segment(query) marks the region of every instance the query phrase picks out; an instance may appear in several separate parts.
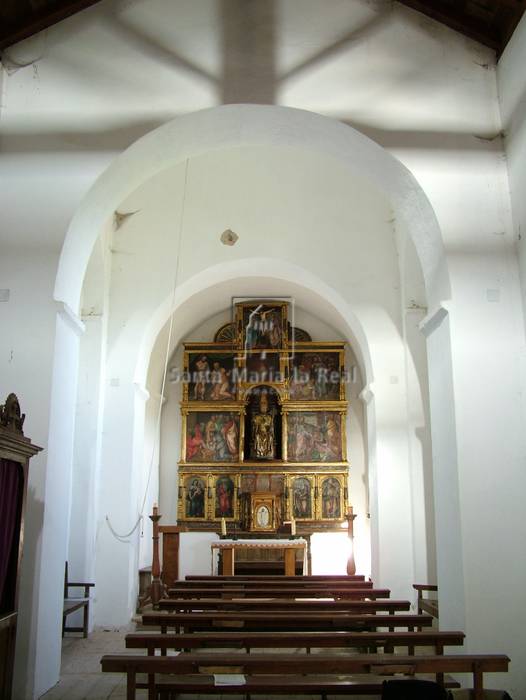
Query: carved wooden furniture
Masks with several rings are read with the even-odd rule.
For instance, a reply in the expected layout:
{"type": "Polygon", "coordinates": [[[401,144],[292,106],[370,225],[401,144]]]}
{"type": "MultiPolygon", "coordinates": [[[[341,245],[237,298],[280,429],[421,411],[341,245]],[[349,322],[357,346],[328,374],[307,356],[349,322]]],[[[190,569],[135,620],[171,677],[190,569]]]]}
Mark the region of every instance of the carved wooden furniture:
{"type": "Polygon", "coordinates": [[[34,445],[23,433],[24,416],[20,411],[18,399],[14,394],[10,394],[4,405],[0,406],[0,699],[7,700],[11,698],[12,681],[18,613],[18,595],[24,536],[24,520],[25,516],[29,459],[42,449],[34,445]]]}
{"type": "Polygon", "coordinates": [[[66,562],[65,567],[64,594],[62,636],[64,637],[65,632],[82,632],[85,639],[88,635],[90,592],[90,588],[94,587],[95,583],[81,582],[70,582],[68,575],[68,562],[66,562]],[[66,620],[67,616],[79,610],[83,610],[83,623],[81,627],[76,627],[66,626],[66,620]],[[84,588],[84,595],[80,597],[76,597],[70,596],[70,588],[84,588]]]}

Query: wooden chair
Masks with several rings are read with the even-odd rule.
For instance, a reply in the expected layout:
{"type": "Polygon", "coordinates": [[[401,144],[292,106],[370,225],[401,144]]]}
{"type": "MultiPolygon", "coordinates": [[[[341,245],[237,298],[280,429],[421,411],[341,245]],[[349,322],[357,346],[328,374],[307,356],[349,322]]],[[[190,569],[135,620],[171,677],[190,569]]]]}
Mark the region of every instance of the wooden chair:
{"type": "Polygon", "coordinates": [[[85,639],[88,635],[89,611],[89,589],[95,586],[95,583],[81,582],[69,582],[68,577],[68,564],[66,561],[65,568],[64,591],[63,622],[62,629],[62,636],[64,637],[65,632],[82,632],[85,639]],[[83,608],[83,623],[82,627],[66,627],[66,619],[68,615],[83,608]],[[69,588],[84,588],[84,596],[79,598],[74,598],[69,596],[69,588]]]}

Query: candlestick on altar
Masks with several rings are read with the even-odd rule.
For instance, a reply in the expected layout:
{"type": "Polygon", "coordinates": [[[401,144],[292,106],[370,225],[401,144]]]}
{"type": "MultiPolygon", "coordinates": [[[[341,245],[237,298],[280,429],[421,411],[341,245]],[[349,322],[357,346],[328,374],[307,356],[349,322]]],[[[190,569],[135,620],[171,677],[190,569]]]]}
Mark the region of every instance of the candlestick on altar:
{"type": "Polygon", "coordinates": [[[348,511],[346,515],[348,526],[348,537],[350,541],[350,550],[347,562],[347,574],[352,575],[356,574],[356,567],[354,555],[354,539],[353,524],[354,520],[357,516],[353,513],[353,509],[352,505],[348,507],[348,511]]]}
{"type": "Polygon", "coordinates": [[[222,517],[221,520],[221,535],[226,538],[227,532],[226,522],[224,517],[222,517]]]}
{"type": "Polygon", "coordinates": [[[157,504],[154,504],[152,513],[149,517],[153,524],[153,536],[152,534],[153,546],[152,573],[152,581],[150,589],[150,595],[153,607],[157,607],[160,600],[163,594],[163,586],[160,578],[161,572],[159,553],[159,527],[158,523],[161,518],[157,504]]]}
{"type": "Polygon", "coordinates": [[[291,521],[291,536],[296,536],[296,523],[294,518],[292,518],[291,521]]]}

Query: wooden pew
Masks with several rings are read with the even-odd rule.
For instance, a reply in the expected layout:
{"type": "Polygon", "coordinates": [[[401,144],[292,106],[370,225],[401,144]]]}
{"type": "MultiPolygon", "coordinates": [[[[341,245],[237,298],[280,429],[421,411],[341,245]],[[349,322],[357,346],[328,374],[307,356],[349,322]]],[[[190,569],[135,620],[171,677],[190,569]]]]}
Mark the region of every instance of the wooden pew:
{"type": "Polygon", "coordinates": [[[337,615],[331,612],[295,612],[285,611],[272,613],[248,611],[212,611],[181,613],[142,613],[142,625],[159,627],[162,633],[166,633],[169,628],[184,632],[230,630],[263,631],[342,631],[351,630],[406,629],[411,631],[432,625],[433,617],[426,615],[404,614],[354,614],[342,612],[337,615]]]}
{"type": "Polygon", "coordinates": [[[359,588],[361,589],[374,587],[373,581],[324,581],[294,580],[299,577],[295,578],[283,581],[276,579],[269,581],[255,580],[257,581],[249,581],[243,580],[239,581],[231,580],[224,581],[212,580],[194,580],[192,581],[184,580],[176,582],[173,587],[189,589],[195,588],[204,589],[220,589],[225,588],[248,589],[265,587],[266,588],[285,588],[289,587],[296,588],[320,588],[335,587],[349,589],[359,588]]]}
{"type": "Polygon", "coordinates": [[[259,654],[247,655],[215,652],[211,654],[187,653],[176,656],[142,656],[129,655],[103,656],[101,660],[102,671],[127,674],[127,700],[135,700],[138,673],[148,674],[148,700],[155,700],[159,691],[169,691],[173,693],[199,693],[244,694],[257,693],[288,695],[305,694],[318,694],[325,698],[329,694],[362,694],[381,691],[381,683],[386,675],[401,673],[412,676],[425,673],[437,674],[440,679],[446,673],[472,673],[474,681],[473,700],[483,700],[483,673],[508,671],[509,658],[504,655],[407,655],[376,654],[340,655],[318,654],[310,655],[307,664],[303,655],[293,654],[259,654]],[[242,684],[216,685],[217,674],[243,674],[242,684]],[[370,674],[370,678],[357,680],[352,674],[370,674]],[[158,674],[175,674],[164,681],[158,678],[158,674]]]}
{"type": "Polygon", "coordinates": [[[177,600],[169,598],[159,601],[159,609],[171,611],[232,610],[254,611],[265,612],[270,615],[279,610],[292,611],[324,611],[333,613],[348,612],[366,613],[387,612],[392,613],[410,610],[410,601],[385,599],[371,600],[340,600],[310,599],[303,600],[289,599],[241,599],[221,598],[181,599],[177,600]]]}
{"type": "Polygon", "coordinates": [[[204,575],[200,574],[199,576],[195,575],[189,575],[185,577],[185,581],[260,581],[264,584],[273,581],[292,581],[296,582],[309,581],[365,581],[365,577],[361,574],[355,574],[351,576],[348,574],[325,575],[303,576],[281,576],[278,574],[271,574],[267,576],[259,576],[248,574],[237,576],[224,576],[204,575]]]}
{"type": "Polygon", "coordinates": [[[234,588],[223,586],[216,588],[212,587],[198,588],[177,586],[168,590],[169,598],[181,599],[198,598],[237,598],[241,597],[250,598],[321,598],[362,599],[368,598],[372,600],[390,597],[390,589],[384,589],[339,587],[335,585],[319,587],[308,586],[302,587],[264,587],[234,588]]]}
{"type": "Polygon", "coordinates": [[[137,649],[146,649],[149,655],[154,655],[157,649],[164,653],[170,649],[179,650],[219,648],[244,649],[249,653],[252,648],[262,649],[303,648],[308,651],[313,648],[358,648],[367,650],[382,649],[388,653],[399,647],[407,647],[407,654],[414,654],[415,647],[432,647],[436,655],[444,653],[444,647],[463,645],[465,634],[460,631],[392,632],[297,632],[213,632],[182,634],[129,633],[125,637],[126,648],[137,649]]]}

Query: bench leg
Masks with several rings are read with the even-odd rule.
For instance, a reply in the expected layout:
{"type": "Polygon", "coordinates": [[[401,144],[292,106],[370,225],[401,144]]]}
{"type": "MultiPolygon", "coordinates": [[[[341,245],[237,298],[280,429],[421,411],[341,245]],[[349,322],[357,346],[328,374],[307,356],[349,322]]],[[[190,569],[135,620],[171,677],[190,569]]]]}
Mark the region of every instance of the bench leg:
{"type": "Polygon", "coordinates": [[[136,674],[135,669],[128,669],[127,676],[127,700],[136,700],[136,674]]]}
{"type": "Polygon", "coordinates": [[[83,638],[87,638],[88,636],[89,613],[89,604],[88,604],[84,607],[83,618],[83,638]]]}

